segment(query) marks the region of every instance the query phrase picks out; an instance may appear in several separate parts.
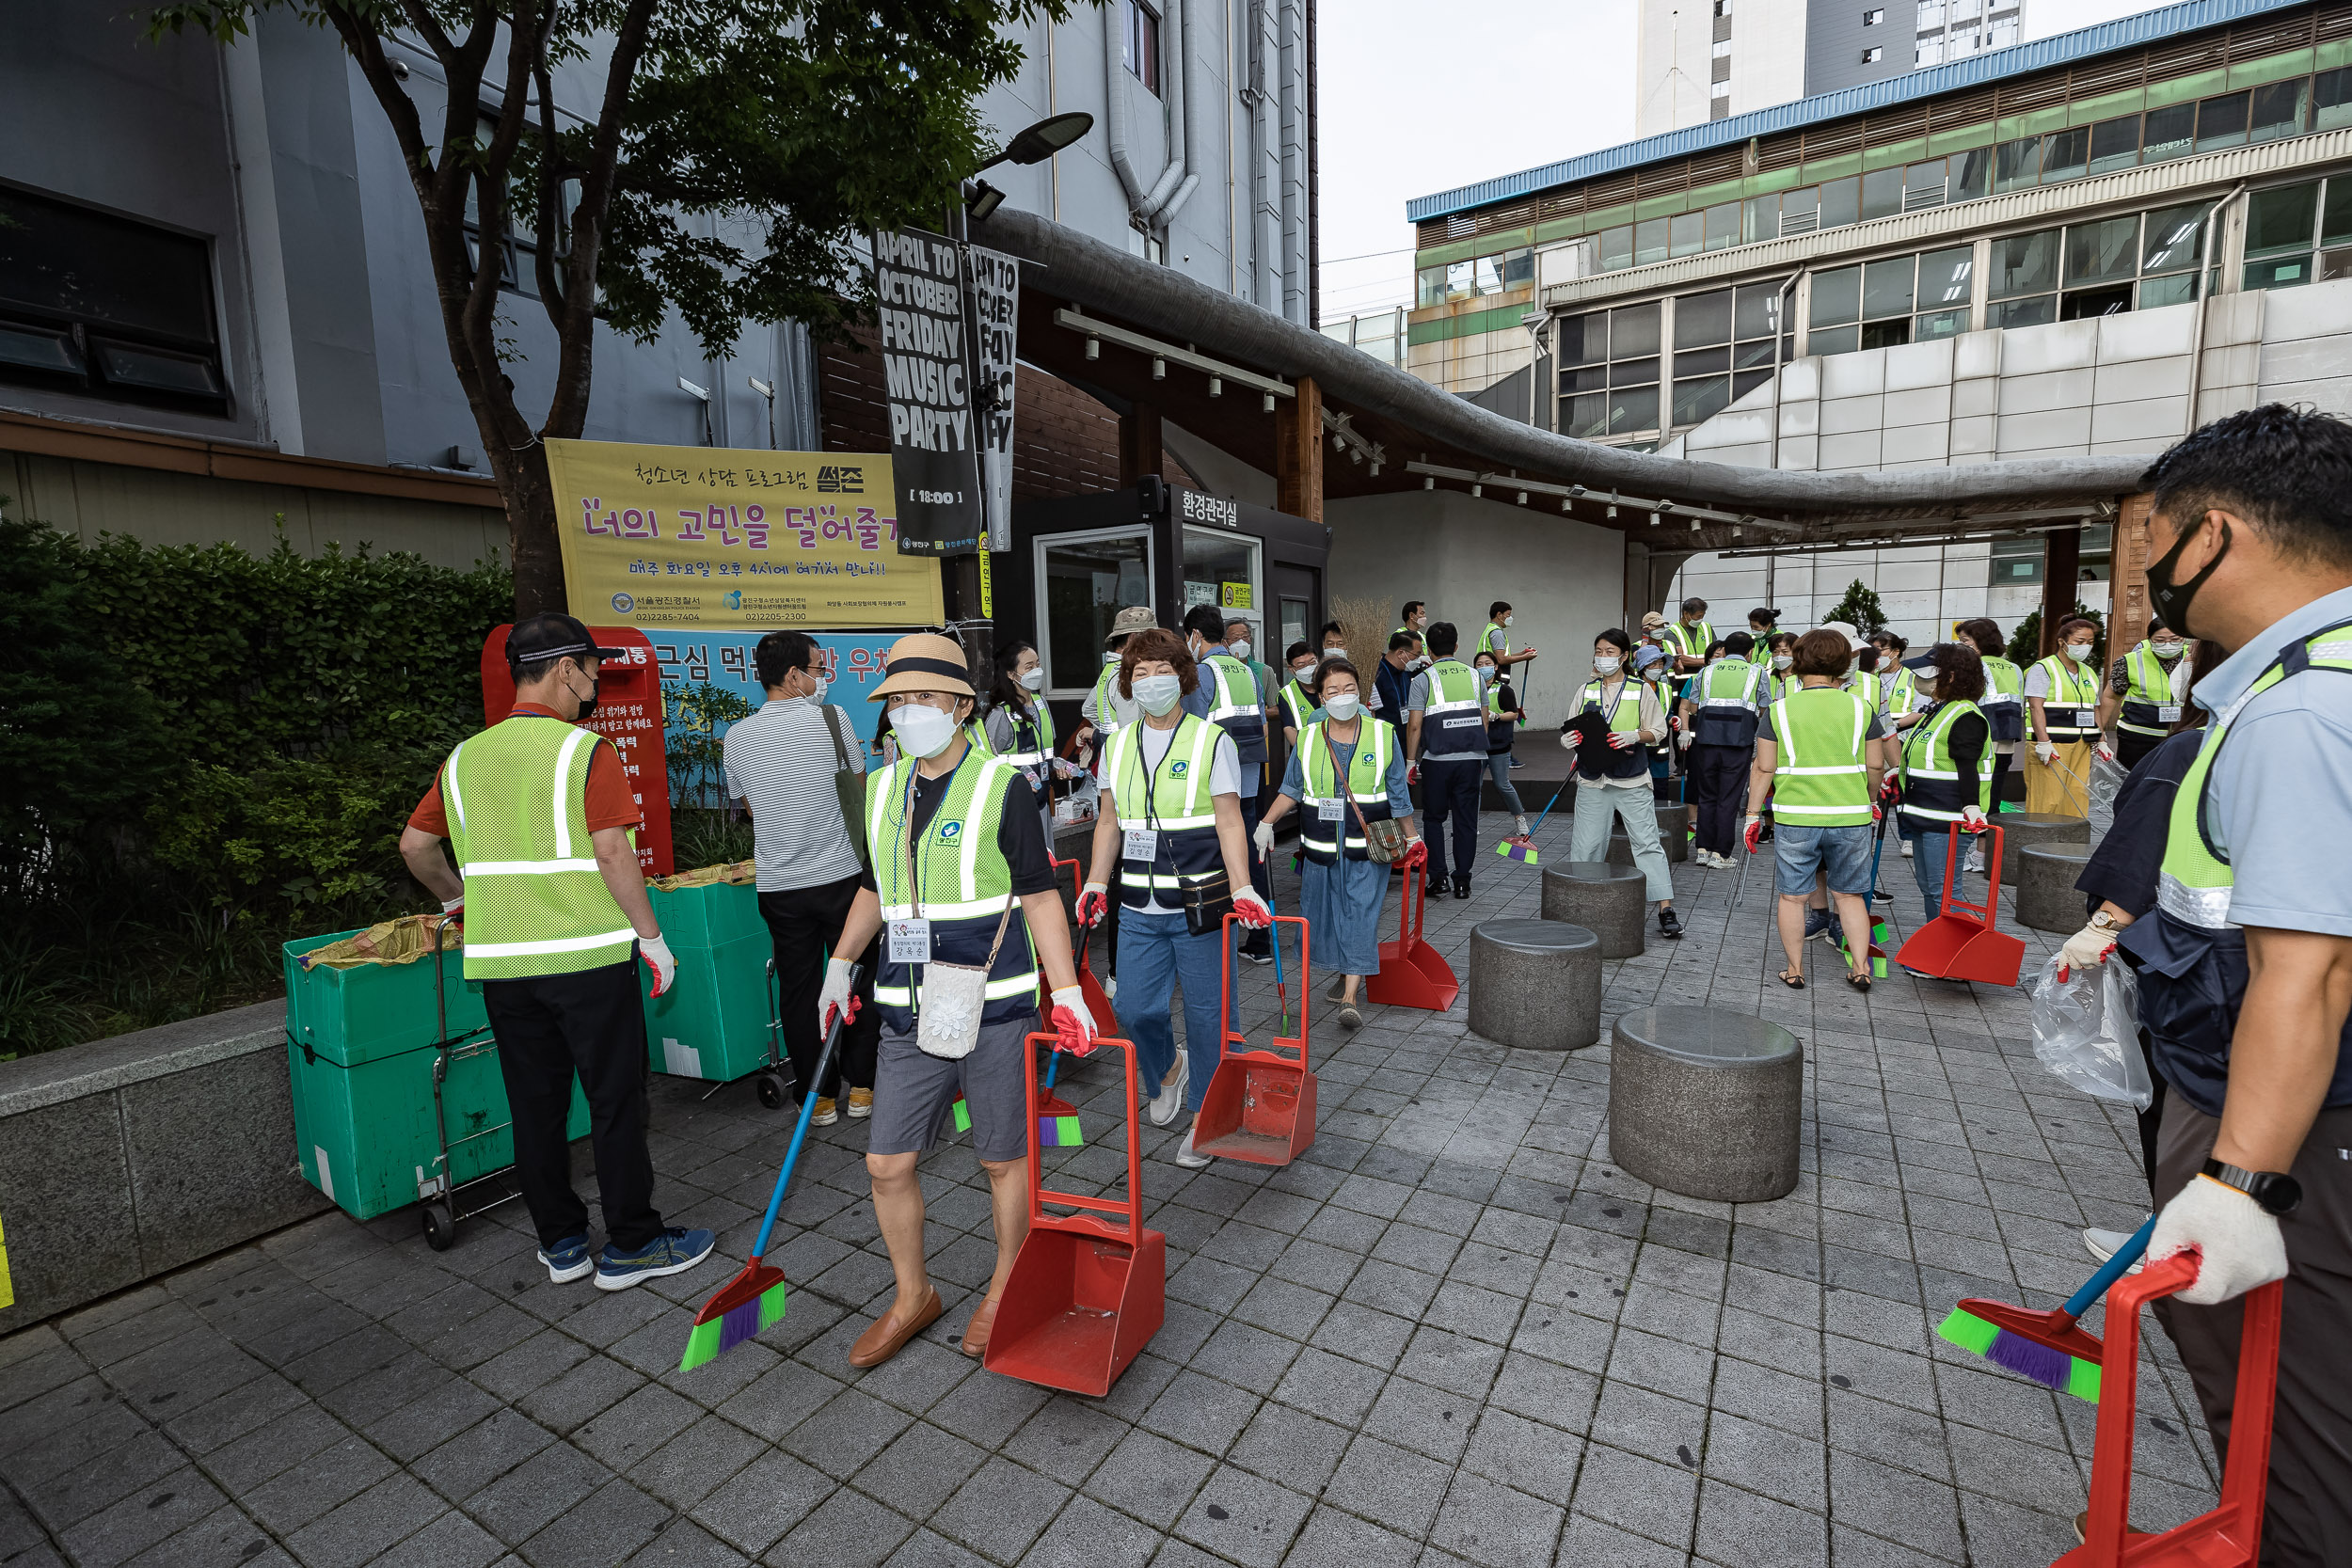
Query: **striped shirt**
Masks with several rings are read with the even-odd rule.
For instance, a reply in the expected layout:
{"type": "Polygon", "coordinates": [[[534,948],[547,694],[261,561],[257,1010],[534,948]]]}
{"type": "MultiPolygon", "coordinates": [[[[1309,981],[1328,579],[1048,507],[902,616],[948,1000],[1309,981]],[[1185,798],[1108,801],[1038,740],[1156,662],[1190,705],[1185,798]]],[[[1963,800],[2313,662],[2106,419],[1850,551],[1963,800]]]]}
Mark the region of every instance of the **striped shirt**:
{"type": "MultiPolygon", "coordinates": [[[[843,819],[834,779],[840,762],[824,708],[806,698],[774,699],[727,730],[722,742],[728,798],[747,802],[754,822],[756,889],[763,893],[816,887],[859,875],[862,868],[843,819]]],[[[852,768],[865,771],[863,752],[844,714],[834,721],[852,768]]]]}

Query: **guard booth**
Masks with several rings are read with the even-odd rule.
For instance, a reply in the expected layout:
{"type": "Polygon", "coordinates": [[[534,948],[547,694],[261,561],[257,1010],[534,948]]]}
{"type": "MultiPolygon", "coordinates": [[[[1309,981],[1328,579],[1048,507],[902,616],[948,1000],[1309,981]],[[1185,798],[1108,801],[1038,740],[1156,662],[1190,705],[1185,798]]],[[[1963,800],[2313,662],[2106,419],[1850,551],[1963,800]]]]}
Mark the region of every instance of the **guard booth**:
{"type": "Polygon", "coordinates": [[[1325,618],[1329,528],[1277,511],[1148,478],[1132,488],[1071,497],[1016,501],[1012,509],[1012,551],[992,565],[999,639],[1027,637],[1038,645],[1057,728],[1066,735],[1079,722],[1079,705],[1100,674],[1111,624],[1120,608],[1149,604],[1161,626],[1175,627],[1191,605],[1212,604],[1257,627],[1256,657],[1280,672],[1283,650],[1297,640],[1312,642],[1325,618]]]}

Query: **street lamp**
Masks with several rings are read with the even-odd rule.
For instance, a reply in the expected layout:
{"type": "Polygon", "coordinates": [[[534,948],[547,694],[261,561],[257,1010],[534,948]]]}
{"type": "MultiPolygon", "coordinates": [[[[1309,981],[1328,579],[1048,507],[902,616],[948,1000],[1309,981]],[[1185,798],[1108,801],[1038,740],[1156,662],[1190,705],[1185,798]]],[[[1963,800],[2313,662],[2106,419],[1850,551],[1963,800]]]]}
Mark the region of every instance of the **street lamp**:
{"type": "Polygon", "coordinates": [[[1003,162],[1025,166],[1040,163],[1082,138],[1092,128],[1093,116],[1081,110],[1049,117],[1024,129],[1001,151],[976,169],[974,187],[965,198],[966,211],[973,219],[985,221],[1005,198],[1004,193],[977,178],[977,174],[1003,162]]]}

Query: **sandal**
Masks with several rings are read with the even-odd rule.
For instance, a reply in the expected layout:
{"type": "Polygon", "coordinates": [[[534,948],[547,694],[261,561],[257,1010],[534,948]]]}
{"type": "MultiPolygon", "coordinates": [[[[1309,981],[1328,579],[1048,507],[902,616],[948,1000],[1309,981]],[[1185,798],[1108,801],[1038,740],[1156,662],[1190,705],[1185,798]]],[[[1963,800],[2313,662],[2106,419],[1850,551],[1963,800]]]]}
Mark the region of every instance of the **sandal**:
{"type": "Polygon", "coordinates": [[[1871,989],[1872,977],[1867,970],[1849,970],[1844,977],[1846,982],[1853,990],[1866,993],[1871,989]]]}
{"type": "Polygon", "coordinates": [[[1341,1028],[1351,1033],[1360,1028],[1362,1024],[1361,1016],[1355,1006],[1343,1004],[1336,1016],[1336,1022],[1341,1028]]]}
{"type": "Polygon", "coordinates": [[[1779,979],[1788,989],[1799,990],[1805,989],[1806,984],[1801,973],[1796,973],[1784,969],[1778,975],[1779,979]]]}

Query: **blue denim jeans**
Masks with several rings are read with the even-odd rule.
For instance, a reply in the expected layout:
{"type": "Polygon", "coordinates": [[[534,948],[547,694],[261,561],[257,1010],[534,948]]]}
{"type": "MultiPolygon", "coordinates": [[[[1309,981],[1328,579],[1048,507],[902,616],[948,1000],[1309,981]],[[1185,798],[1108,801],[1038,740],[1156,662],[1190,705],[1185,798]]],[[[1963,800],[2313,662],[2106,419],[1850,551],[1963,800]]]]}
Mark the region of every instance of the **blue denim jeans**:
{"type": "MultiPolygon", "coordinates": [[[[1912,845],[1915,879],[1923,897],[1924,918],[1931,920],[1941,915],[1949,838],[1947,824],[1917,824],[1907,816],[1899,819],[1901,837],[1912,845]]],[[[1963,834],[1961,854],[1963,866],[1969,840],[1963,834]]]]}
{"type": "Polygon", "coordinates": [[[1222,1033],[1217,1021],[1222,979],[1218,935],[1191,935],[1183,913],[1142,913],[1131,908],[1121,912],[1119,985],[1113,1006],[1137,1051],[1137,1073],[1148,1098],[1156,1098],[1176,1058],[1170,1003],[1175,987],[1183,987],[1190,1073],[1184,1110],[1197,1112],[1222,1053],[1222,1033]]]}
{"type": "Polygon", "coordinates": [[[1813,893],[1817,872],[1825,873],[1830,893],[1867,896],[1870,892],[1870,863],[1873,845],[1872,824],[1804,828],[1780,819],[1774,827],[1776,892],[1790,897],[1813,893]]]}

